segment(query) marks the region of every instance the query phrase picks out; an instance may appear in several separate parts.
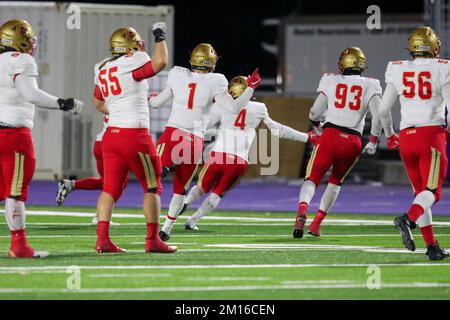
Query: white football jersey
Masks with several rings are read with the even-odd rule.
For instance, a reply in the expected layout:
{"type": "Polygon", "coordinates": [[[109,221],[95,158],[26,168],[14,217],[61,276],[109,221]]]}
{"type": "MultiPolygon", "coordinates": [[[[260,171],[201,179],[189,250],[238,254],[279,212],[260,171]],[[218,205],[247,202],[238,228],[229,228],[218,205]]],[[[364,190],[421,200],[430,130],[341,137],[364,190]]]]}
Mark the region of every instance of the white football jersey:
{"type": "Polygon", "coordinates": [[[35,60],[31,55],[17,52],[5,52],[0,55],[0,122],[15,127],[26,127],[32,129],[35,110],[35,106],[24,99],[16,88],[15,85],[15,76],[19,74],[30,76],[38,76],[38,70],[35,60]]]}
{"type": "Polygon", "coordinates": [[[96,137],[96,141],[102,141],[104,135],[108,127],[109,117],[108,115],[104,115],[103,118],[103,124],[102,131],[99,133],[98,133],[96,137]]]}
{"type": "MultiPolygon", "coordinates": [[[[262,121],[269,118],[267,108],[265,104],[251,101],[238,114],[232,113],[217,106],[211,114],[210,126],[214,125],[215,122],[220,121],[220,126],[218,135],[216,138],[215,145],[212,151],[226,153],[235,155],[247,161],[249,160],[249,152],[256,135],[256,129],[262,121]]],[[[216,104],[212,107],[215,108],[216,104]]]]}
{"type": "Polygon", "coordinates": [[[445,126],[445,103],[442,94],[442,89],[444,85],[450,83],[450,64],[448,60],[423,58],[407,61],[397,61],[389,62],[386,71],[386,84],[390,84],[394,87],[398,94],[401,107],[401,119],[400,128],[402,129],[415,126],[418,127],[422,126],[439,125],[445,126]]]}
{"type": "Polygon", "coordinates": [[[216,73],[208,73],[204,74],[190,71],[189,69],[176,66],[169,71],[167,85],[171,88],[173,96],[172,108],[170,117],[166,126],[180,129],[191,133],[199,137],[203,137],[209,120],[209,113],[215,96],[222,93],[227,92],[228,82],[224,75],[216,73]]]}
{"type": "Polygon", "coordinates": [[[331,123],[335,125],[348,128],[357,131],[362,134],[365,117],[369,109],[368,105],[371,98],[378,94],[381,98],[382,92],[379,80],[357,75],[341,75],[328,73],[323,75],[318,87],[317,92],[322,92],[327,98],[328,106],[325,118],[325,122],[331,123]]]}
{"type": "Polygon", "coordinates": [[[95,83],[100,89],[109,111],[109,124],[111,127],[134,128],[145,128],[149,129],[150,122],[147,98],[148,90],[148,82],[144,80],[142,81],[135,81],[132,75],[132,71],[138,69],[151,60],[147,53],[139,51],[132,54],[125,55],[111,61],[105,60],[95,65],[95,83]]]}

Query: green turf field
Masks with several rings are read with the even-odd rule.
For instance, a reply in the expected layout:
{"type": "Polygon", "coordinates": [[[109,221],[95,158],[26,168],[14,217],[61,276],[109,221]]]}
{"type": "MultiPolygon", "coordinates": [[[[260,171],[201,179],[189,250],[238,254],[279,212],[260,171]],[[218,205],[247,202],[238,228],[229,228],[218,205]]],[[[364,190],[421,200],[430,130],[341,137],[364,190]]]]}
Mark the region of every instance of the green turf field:
{"type": "MultiPolygon", "coordinates": [[[[6,258],[9,247],[9,233],[5,223],[0,223],[0,299],[450,299],[450,260],[430,263],[424,253],[424,246],[419,232],[415,231],[418,250],[412,253],[403,248],[399,235],[392,225],[393,216],[336,214],[329,217],[322,229],[323,236],[317,239],[307,235],[302,239],[292,239],[291,234],[293,214],[279,213],[217,211],[199,225],[200,231],[184,231],[185,218],[179,220],[170,243],[179,246],[179,252],[171,255],[143,253],[146,229],[139,210],[116,209],[115,220],[123,225],[111,229],[111,238],[120,246],[129,250],[126,254],[98,254],[94,251],[95,241],[95,227],[90,226],[90,217],[72,213],[92,213],[95,209],[77,208],[38,208],[34,207],[27,218],[30,243],[36,248],[50,250],[51,256],[46,259],[21,260],[6,258]],[[368,283],[375,288],[379,282],[381,289],[368,289],[368,283]],[[79,279],[80,289],[76,289],[79,279]]],[[[435,231],[442,247],[450,248],[450,218],[435,217],[435,231]]]]}

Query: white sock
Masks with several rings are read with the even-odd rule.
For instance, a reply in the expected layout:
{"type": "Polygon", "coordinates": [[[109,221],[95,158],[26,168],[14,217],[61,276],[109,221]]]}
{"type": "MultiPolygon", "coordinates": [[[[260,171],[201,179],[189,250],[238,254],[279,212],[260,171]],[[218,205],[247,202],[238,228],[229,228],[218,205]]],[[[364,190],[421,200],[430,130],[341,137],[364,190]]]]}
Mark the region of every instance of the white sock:
{"type": "Polygon", "coordinates": [[[185,199],[185,195],[175,194],[174,194],[169,205],[169,208],[168,213],[162,229],[163,232],[170,233],[172,227],[176,220],[179,215],[179,214],[182,209],[185,199]]]}
{"type": "Polygon", "coordinates": [[[299,197],[299,203],[305,202],[306,203],[309,205],[310,202],[314,195],[316,187],[314,183],[315,182],[309,181],[311,180],[306,180],[302,185],[300,190],[299,197]]]}
{"type": "Polygon", "coordinates": [[[190,221],[194,221],[196,222],[203,218],[204,216],[216,208],[219,204],[221,200],[220,196],[214,193],[211,193],[203,202],[199,209],[193,214],[189,220],[190,221]]]}
{"type": "Polygon", "coordinates": [[[418,218],[416,222],[419,227],[421,228],[432,225],[432,213],[431,209],[427,209],[429,210],[425,210],[425,212],[418,218]]]}
{"type": "Polygon", "coordinates": [[[434,195],[431,191],[427,190],[420,192],[415,198],[413,202],[413,204],[415,204],[419,205],[424,209],[424,213],[429,209],[430,209],[435,202],[436,199],[434,195]]]}
{"type": "Polygon", "coordinates": [[[319,206],[319,210],[324,211],[322,212],[328,213],[331,209],[333,205],[334,205],[339,194],[341,189],[341,186],[329,183],[328,183],[327,187],[323,195],[322,196],[321,201],[319,206]]]}
{"type": "Polygon", "coordinates": [[[192,204],[193,202],[199,199],[205,194],[203,190],[197,185],[190,190],[190,191],[186,197],[185,202],[189,204],[188,205],[192,204]]]}
{"type": "Polygon", "coordinates": [[[8,225],[10,231],[16,231],[21,230],[25,228],[25,206],[24,202],[20,201],[11,198],[7,198],[5,204],[5,213],[6,221],[8,225]]]}

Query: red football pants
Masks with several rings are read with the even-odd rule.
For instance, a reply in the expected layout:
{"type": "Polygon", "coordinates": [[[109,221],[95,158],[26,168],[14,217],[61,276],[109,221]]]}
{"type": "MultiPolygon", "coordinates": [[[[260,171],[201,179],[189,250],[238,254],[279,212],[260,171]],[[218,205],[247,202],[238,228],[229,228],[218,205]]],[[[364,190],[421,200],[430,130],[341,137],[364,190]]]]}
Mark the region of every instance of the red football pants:
{"type": "Polygon", "coordinates": [[[361,138],[357,135],[345,133],[335,128],[325,128],[316,145],[314,148],[307,166],[305,179],[310,180],[318,186],[322,180],[327,171],[332,167],[332,172],[328,182],[337,185],[341,185],[350,171],[357,162],[361,153],[361,138]]]}
{"type": "Polygon", "coordinates": [[[203,143],[203,139],[183,130],[171,127],[167,127],[161,137],[159,138],[157,147],[158,153],[161,156],[162,166],[170,168],[175,167],[173,192],[177,194],[185,194],[196,174],[198,168],[202,161],[203,143]]]}
{"type": "Polygon", "coordinates": [[[200,171],[199,176],[198,184],[205,193],[209,193],[211,190],[216,194],[222,197],[228,191],[234,187],[245,173],[248,166],[247,161],[231,154],[216,152],[212,152],[206,163],[205,163],[200,171]]]}
{"type": "MultiPolygon", "coordinates": [[[[102,141],[96,141],[93,148],[93,152],[96,162],[97,171],[100,177],[91,177],[83,179],[77,180],[75,181],[74,188],[78,190],[102,190],[104,181],[103,154],[102,141]]],[[[128,174],[124,184],[123,189],[125,189],[128,181],[128,174]]]]}
{"type": "Polygon", "coordinates": [[[441,197],[442,185],[446,175],[448,162],[446,154],[446,142],[445,129],[437,126],[426,126],[428,127],[408,128],[400,131],[400,154],[414,191],[415,195],[427,189],[434,192],[437,202],[441,197]]]}
{"type": "Polygon", "coordinates": [[[0,129],[0,186],[0,199],[5,198],[13,198],[17,200],[25,202],[27,200],[29,185],[34,174],[36,160],[34,150],[31,134],[29,128],[12,128],[10,129],[0,129]]]}
{"type": "Polygon", "coordinates": [[[102,144],[104,161],[104,182],[103,191],[111,195],[116,202],[122,193],[125,181],[130,170],[135,174],[141,185],[145,193],[155,193],[159,195],[162,191],[161,176],[162,171],[161,160],[157,153],[148,129],[109,127],[104,135],[102,144]]]}

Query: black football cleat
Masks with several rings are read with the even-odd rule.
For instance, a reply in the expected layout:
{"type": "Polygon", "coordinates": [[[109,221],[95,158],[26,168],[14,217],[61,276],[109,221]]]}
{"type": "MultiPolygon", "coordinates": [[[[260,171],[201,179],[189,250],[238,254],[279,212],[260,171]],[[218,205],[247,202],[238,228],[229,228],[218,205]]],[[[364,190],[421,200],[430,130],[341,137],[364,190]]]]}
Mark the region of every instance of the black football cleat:
{"type": "Polygon", "coordinates": [[[441,248],[440,247],[438,243],[437,241],[435,245],[428,245],[427,248],[426,254],[428,257],[430,261],[437,261],[442,260],[449,257],[450,255],[450,253],[441,248]]]}
{"type": "Polygon", "coordinates": [[[179,216],[183,214],[188,209],[189,205],[186,201],[185,203],[184,201],[183,206],[179,214],[179,216]]]}
{"type": "Polygon", "coordinates": [[[306,221],[307,218],[305,214],[298,214],[296,220],[296,221],[293,232],[293,237],[299,239],[303,237],[304,233],[304,228],[306,221]]]}
{"type": "Polygon", "coordinates": [[[171,170],[169,167],[162,167],[161,179],[163,179],[170,174],[171,170]]]}
{"type": "Polygon", "coordinates": [[[167,233],[161,230],[159,233],[159,235],[160,239],[164,242],[167,242],[170,238],[170,234],[167,233]]]}
{"type": "Polygon", "coordinates": [[[415,245],[413,236],[411,232],[411,228],[413,224],[409,219],[407,215],[405,215],[407,214],[394,218],[394,224],[401,234],[403,243],[408,250],[411,251],[415,251],[416,249],[416,245],[415,245]]]}

